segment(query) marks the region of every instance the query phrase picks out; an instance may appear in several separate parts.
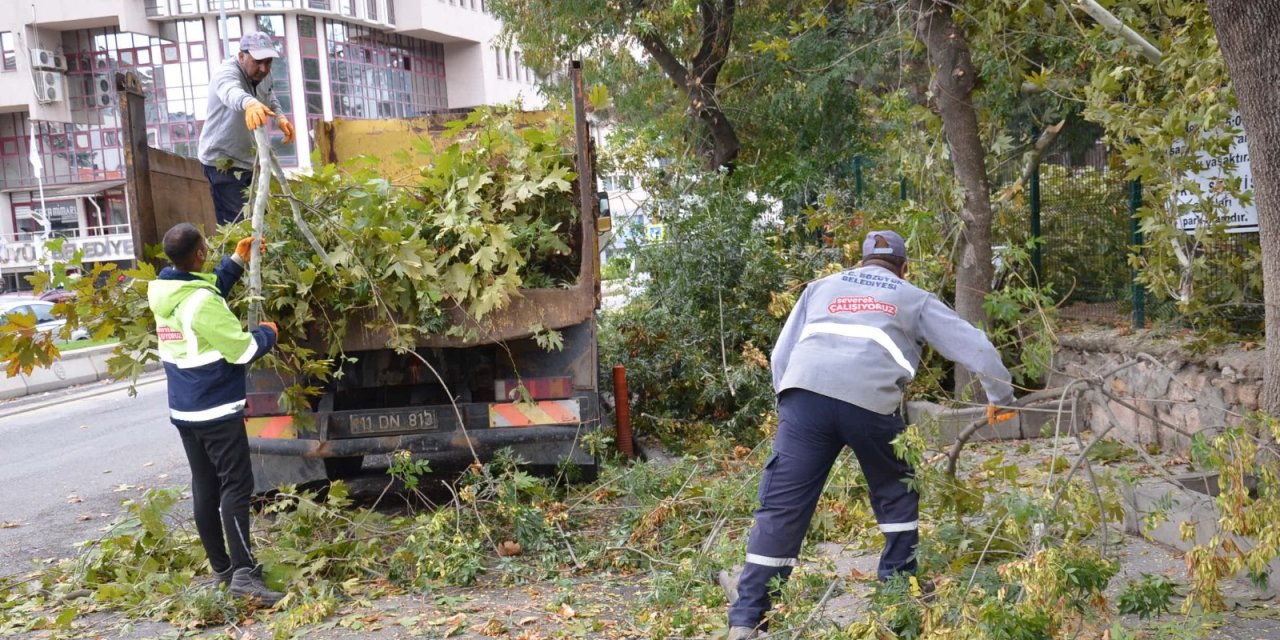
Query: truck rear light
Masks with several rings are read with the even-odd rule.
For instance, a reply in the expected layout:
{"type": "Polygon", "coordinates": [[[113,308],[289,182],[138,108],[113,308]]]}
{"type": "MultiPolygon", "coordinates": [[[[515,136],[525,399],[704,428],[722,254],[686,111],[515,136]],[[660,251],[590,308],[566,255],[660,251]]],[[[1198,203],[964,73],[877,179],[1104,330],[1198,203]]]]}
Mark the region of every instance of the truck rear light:
{"type": "Polygon", "coordinates": [[[268,416],[279,415],[285,412],[280,409],[279,402],[279,394],[275,392],[268,393],[246,393],[246,407],[245,412],[247,416],[268,416]]]}
{"type": "Polygon", "coordinates": [[[550,400],[570,398],[573,394],[572,381],[569,376],[555,377],[508,379],[499,379],[494,381],[495,401],[502,402],[510,402],[526,400],[550,400]],[[519,390],[521,383],[528,392],[528,397],[524,396],[519,390]]]}

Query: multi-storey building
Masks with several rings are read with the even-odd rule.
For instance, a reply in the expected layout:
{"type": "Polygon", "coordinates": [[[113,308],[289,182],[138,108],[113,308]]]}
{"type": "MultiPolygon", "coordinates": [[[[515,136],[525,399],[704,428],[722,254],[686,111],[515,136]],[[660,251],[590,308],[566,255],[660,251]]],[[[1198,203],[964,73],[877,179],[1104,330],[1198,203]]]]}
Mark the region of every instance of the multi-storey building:
{"type": "Polygon", "coordinates": [[[486,11],[485,0],[36,0],[0,0],[0,276],[9,289],[27,288],[20,276],[36,268],[38,239],[45,231],[42,210],[54,237],[67,237],[66,247],[84,247],[87,260],[122,260],[132,256],[116,73],[131,71],[140,77],[147,95],[148,138],[151,146],[194,157],[207,108],[207,84],[216,65],[237,52],[240,35],[256,31],[271,33],[282,52],[272,71],[275,91],[298,133],[295,142],[282,146],[279,131],[274,131],[277,152],[285,165],[304,168],[310,163],[311,133],[320,119],[405,117],[434,111],[520,100],[535,107],[542,102],[532,73],[522,64],[520,52],[498,46],[499,22],[486,11]]]}

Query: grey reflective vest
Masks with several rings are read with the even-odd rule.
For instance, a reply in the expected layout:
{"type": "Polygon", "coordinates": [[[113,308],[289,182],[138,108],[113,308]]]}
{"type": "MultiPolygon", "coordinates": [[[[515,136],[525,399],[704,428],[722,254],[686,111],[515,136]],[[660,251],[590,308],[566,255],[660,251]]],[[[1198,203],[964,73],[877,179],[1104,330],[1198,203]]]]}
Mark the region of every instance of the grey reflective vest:
{"type": "Polygon", "coordinates": [[[984,333],[965,321],[937,297],[904,281],[883,267],[865,265],[811,282],[790,314],[771,355],[774,389],[779,393],[788,388],[802,388],[886,415],[898,410],[906,384],[916,375],[922,349],[926,341],[945,357],[973,372],[979,379],[991,403],[1006,405],[1014,400],[1009,373],[996,350],[984,333]]]}

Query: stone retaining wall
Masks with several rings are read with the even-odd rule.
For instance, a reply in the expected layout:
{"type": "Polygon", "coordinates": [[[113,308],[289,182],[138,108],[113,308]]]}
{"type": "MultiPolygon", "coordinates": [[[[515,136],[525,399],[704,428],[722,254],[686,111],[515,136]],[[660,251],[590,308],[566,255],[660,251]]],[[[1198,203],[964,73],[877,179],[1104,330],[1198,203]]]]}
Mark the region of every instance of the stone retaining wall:
{"type": "Polygon", "coordinates": [[[1100,330],[1082,333],[1060,335],[1060,347],[1055,356],[1055,374],[1049,381],[1049,387],[1064,384],[1072,378],[1096,379],[1103,375],[1102,388],[1117,398],[1135,406],[1136,411],[1099,392],[1090,390],[1082,399],[1079,418],[1082,427],[1096,432],[1115,421],[1114,433],[1170,451],[1185,451],[1190,439],[1142,414],[1150,414],[1188,434],[1207,429],[1239,424],[1244,415],[1258,408],[1265,354],[1262,349],[1223,348],[1207,354],[1190,354],[1178,340],[1129,335],[1121,330],[1100,330]],[[1137,361],[1129,367],[1116,371],[1120,366],[1137,361]]]}

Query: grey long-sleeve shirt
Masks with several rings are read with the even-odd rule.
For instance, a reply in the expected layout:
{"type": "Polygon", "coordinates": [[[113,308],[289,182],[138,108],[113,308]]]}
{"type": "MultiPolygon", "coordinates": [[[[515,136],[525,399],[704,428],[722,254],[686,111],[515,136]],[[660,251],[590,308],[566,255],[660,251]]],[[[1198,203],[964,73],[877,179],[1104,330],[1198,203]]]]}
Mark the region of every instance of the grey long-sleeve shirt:
{"type": "Polygon", "coordinates": [[[991,402],[1008,406],[1014,399],[1009,373],[996,350],[982,331],[965,321],[937,297],[902,280],[883,267],[869,266],[844,271],[810,283],[788,317],[771,357],[774,388],[777,393],[789,388],[802,388],[882,414],[892,414],[900,405],[904,386],[915,376],[924,343],[932,345],[940,354],[977,375],[991,402]]]}
{"type": "Polygon", "coordinates": [[[278,116],[283,114],[281,105],[272,89],[272,80],[269,75],[255,86],[244,73],[236,58],[232,57],[222,63],[214,73],[209,85],[208,112],[199,141],[198,158],[204,165],[217,166],[219,161],[224,158],[230,159],[234,167],[251,170],[256,158],[252,133],[247,128],[244,121],[244,110],[249,99],[254,98],[265,104],[278,116]]]}

